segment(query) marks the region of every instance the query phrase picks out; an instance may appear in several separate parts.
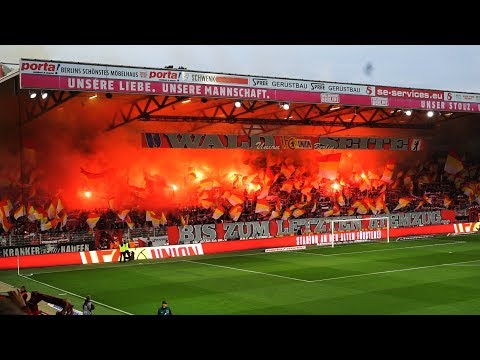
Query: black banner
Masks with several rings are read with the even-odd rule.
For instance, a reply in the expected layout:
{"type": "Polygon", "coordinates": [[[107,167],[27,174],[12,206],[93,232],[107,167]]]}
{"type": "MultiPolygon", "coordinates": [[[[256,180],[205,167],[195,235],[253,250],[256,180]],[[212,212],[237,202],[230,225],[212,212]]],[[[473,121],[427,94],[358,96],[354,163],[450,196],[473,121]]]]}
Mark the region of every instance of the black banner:
{"type": "Polygon", "coordinates": [[[0,248],[0,257],[24,256],[31,255],[51,254],[58,253],[62,253],[75,252],[95,250],[95,243],[92,239],[92,241],[82,242],[72,242],[68,243],[48,244],[37,245],[23,246],[16,246],[4,247],[0,248]]]}

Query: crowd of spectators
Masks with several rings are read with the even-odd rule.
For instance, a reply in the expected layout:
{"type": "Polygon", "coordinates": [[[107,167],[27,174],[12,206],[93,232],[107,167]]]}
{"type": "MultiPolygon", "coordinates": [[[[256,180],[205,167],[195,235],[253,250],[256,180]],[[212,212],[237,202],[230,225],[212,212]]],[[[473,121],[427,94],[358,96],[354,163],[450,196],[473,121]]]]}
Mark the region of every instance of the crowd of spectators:
{"type": "MultiPolygon", "coordinates": [[[[262,188],[252,191],[243,186],[234,190],[238,193],[243,193],[242,213],[236,221],[254,221],[271,219],[272,210],[277,209],[280,214],[289,207],[303,203],[303,214],[295,216],[301,218],[326,217],[325,213],[335,207],[337,211],[336,216],[351,216],[352,206],[357,200],[374,199],[384,194],[385,208],[376,213],[380,214],[396,212],[406,212],[448,209],[455,210],[460,221],[477,219],[478,207],[478,198],[467,195],[461,185],[476,180],[477,176],[464,176],[460,182],[448,178],[446,173],[427,165],[421,170],[410,174],[411,181],[405,181],[406,175],[402,178],[397,173],[397,184],[393,180],[382,185],[363,187],[356,181],[340,181],[341,186],[335,189],[331,185],[336,181],[323,182],[317,187],[312,187],[308,194],[309,200],[305,202],[306,196],[301,187],[294,186],[288,191],[281,189],[287,180],[279,166],[273,166],[269,169],[273,175],[278,175],[270,187],[267,199],[271,208],[271,212],[257,212],[256,207],[262,188]],[[409,204],[395,211],[399,200],[406,197],[410,199],[409,204]],[[342,201],[338,201],[340,196],[344,197],[342,201]],[[451,200],[447,205],[445,199],[451,200]],[[427,176],[429,181],[424,180],[427,176]]],[[[130,225],[120,219],[116,211],[109,209],[72,210],[67,212],[67,221],[64,227],[60,222],[52,229],[46,230],[49,234],[92,231],[86,221],[89,214],[93,212],[101,216],[94,229],[99,230],[107,230],[152,229],[152,223],[146,220],[146,210],[153,211],[158,215],[165,214],[166,224],[159,226],[163,232],[169,225],[200,224],[233,221],[229,213],[232,205],[225,196],[222,196],[223,189],[210,189],[210,197],[216,200],[209,206],[185,206],[172,209],[132,209],[129,213],[130,225]],[[219,208],[223,209],[223,215],[214,217],[214,211],[219,208]]],[[[33,233],[42,233],[39,221],[31,221],[25,216],[15,219],[12,211],[8,219],[11,225],[8,235],[28,236],[33,233]]],[[[33,205],[47,209],[48,195],[40,192],[33,205]]],[[[5,235],[5,231],[0,225],[0,236],[5,235]]],[[[4,189],[0,189],[0,194],[8,194],[4,189]]],[[[371,214],[376,212],[369,209],[367,213],[371,214]]]]}

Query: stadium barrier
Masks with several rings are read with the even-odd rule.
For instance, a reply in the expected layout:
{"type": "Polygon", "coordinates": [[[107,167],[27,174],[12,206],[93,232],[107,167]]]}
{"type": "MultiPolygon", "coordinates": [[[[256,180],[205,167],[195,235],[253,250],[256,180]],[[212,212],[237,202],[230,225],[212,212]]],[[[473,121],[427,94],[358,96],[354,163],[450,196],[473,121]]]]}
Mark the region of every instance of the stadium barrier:
{"type": "MultiPolygon", "coordinates": [[[[320,244],[324,235],[326,239],[331,234],[315,234],[311,235],[287,236],[277,238],[212,242],[154,247],[146,247],[134,248],[135,260],[156,259],[161,259],[209,254],[247,250],[320,244]]],[[[18,265],[22,268],[29,268],[68,265],[73,265],[118,262],[120,257],[119,249],[101,250],[20,256],[10,256],[0,258],[0,270],[17,269],[18,265]]],[[[472,222],[470,223],[437,225],[390,229],[390,234],[392,238],[404,236],[434,234],[460,234],[477,232],[480,226],[480,222],[472,222]]],[[[382,236],[386,235],[385,230],[381,229],[382,236]]]]}
{"type": "Polygon", "coordinates": [[[331,233],[330,224],[332,220],[350,220],[340,223],[336,222],[335,229],[349,230],[353,226],[360,221],[365,230],[384,226],[375,225],[380,218],[389,217],[390,228],[410,228],[420,226],[429,226],[456,223],[454,210],[439,210],[385,214],[377,216],[368,215],[315,218],[292,218],[285,220],[280,219],[257,221],[229,222],[176,226],[169,226],[167,229],[168,241],[170,245],[208,241],[258,239],[272,238],[295,235],[299,229],[303,233],[331,233]]]}
{"type": "Polygon", "coordinates": [[[0,258],[14,256],[37,255],[45,254],[64,253],[86,251],[90,250],[95,249],[95,242],[92,240],[88,241],[82,242],[69,242],[63,243],[43,244],[36,245],[16,246],[9,246],[0,248],[0,258]]]}
{"type": "Polygon", "coordinates": [[[15,235],[11,234],[6,236],[0,236],[0,247],[14,247],[39,245],[74,243],[82,243],[94,241],[94,237],[91,233],[79,232],[66,233],[62,232],[55,233],[31,233],[27,235],[15,235]]]}

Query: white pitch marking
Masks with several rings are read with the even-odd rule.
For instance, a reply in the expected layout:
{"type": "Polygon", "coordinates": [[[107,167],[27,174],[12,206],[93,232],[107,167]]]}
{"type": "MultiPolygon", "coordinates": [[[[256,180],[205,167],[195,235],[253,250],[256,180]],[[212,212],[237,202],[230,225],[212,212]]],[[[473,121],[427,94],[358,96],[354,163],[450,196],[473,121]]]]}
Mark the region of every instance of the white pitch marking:
{"type": "Polygon", "coordinates": [[[194,263],[210,266],[224,268],[239,271],[252,273],[281,278],[298,281],[307,282],[312,282],[309,280],[307,280],[290,277],[275,274],[267,273],[256,271],[238,268],[220,265],[201,262],[199,261],[186,260],[182,260],[183,262],[194,263]]]}
{"type": "MultiPolygon", "coordinates": [[[[161,259],[147,259],[150,260],[159,260],[157,261],[153,261],[146,263],[140,263],[136,262],[131,264],[130,263],[126,263],[122,265],[100,266],[89,267],[87,266],[81,268],[73,269],[69,269],[53,271],[44,271],[31,274],[27,275],[27,276],[47,274],[54,273],[60,273],[77,271],[92,270],[102,269],[121,268],[137,266],[144,265],[154,265],[174,263],[182,262],[184,260],[164,261],[161,259]]],[[[245,256],[266,255],[277,254],[281,253],[266,253],[262,252],[260,253],[244,254],[240,254],[228,256],[221,256],[215,257],[215,259],[222,258],[231,258],[245,256]]],[[[87,264],[90,265],[98,265],[96,264],[87,264]]],[[[110,263],[104,263],[107,264],[112,264],[110,263]]]]}
{"type": "Polygon", "coordinates": [[[416,270],[421,269],[438,267],[443,266],[447,266],[461,264],[469,263],[478,262],[480,261],[480,260],[464,261],[465,262],[448,263],[433,265],[417,267],[400,269],[391,270],[376,272],[360,274],[342,276],[338,277],[327,278],[309,281],[312,282],[318,282],[329,281],[333,280],[349,278],[365,276],[376,275],[381,274],[398,272],[416,270]]]}
{"type": "MultiPolygon", "coordinates": [[[[20,275],[18,276],[23,277],[31,281],[33,281],[41,284],[48,287],[55,289],[59,291],[62,291],[66,293],[85,300],[85,296],[82,296],[68,291],[54,286],[48,284],[34,279],[33,278],[25,277],[24,275],[20,275]]],[[[105,307],[109,308],[127,315],[134,315],[132,314],[117,308],[108,305],[97,301],[95,301],[96,303],[105,307]]]]}
{"type": "Polygon", "coordinates": [[[457,241],[459,242],[440,243],[424,245],[413,246],[397,248],[381,249],[369,250],[343,253],[329,254],[313,253],[309,252],[291,251],[294,253],[319,256],[335,256],[346,255],[363,253],[376,252],[390,251],[416,248],[427,247],[435,246],[450,245],[467,243],[464,241],[457,241]]]}

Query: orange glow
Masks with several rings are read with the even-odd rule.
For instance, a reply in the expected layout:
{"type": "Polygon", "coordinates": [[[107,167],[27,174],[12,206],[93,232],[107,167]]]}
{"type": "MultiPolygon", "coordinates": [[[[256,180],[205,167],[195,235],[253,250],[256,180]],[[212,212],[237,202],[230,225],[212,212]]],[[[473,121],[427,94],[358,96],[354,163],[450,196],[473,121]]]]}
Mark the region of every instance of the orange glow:
{"type": "MultiPolygon", "coordinates": [[[[52,200],[61,190],[62,202],[67,210],[82,209],[91,210],[96,208],[103,209],[109,207],[108,199],[115,199],[115,208],[161,209],[167,213],[180,207],[204,206],[206,210],[227,192],[241,196],[246,189],[251,194],[271,182],[273,196],[289,179],[292,187],[296,181],[304,188],[311,186],[318,188],[326,186],[333,193],[332,182],[318,177],[319,169],[318,157],[328,154],[330,150],[313,151],[285,150],[252,151],[244,149],[144,148],[139,144],[143,132],[176,133],[241,134],[241,125],[221,123],[213,123],[207,128],[191,128],[195,123],[176,123],[157,121],[133,121],[112,131],[104,132],[110,124],[106,119],[110,119],[119,106],[124,111],[128,111],[129,106],[122,107],[127,95],[122,98],[118,95],[107,101],[99,94],[97,99],[89,101],[89,106],[82,105],[89,97],[73,98],[63,105],[64,110],[46,112],[40,121],[33,121],[21,129],[24,140],[32,140],[35,155],[31,160],[24,157],[22,172],[32,185],[25,195],[36,201],[34,192],[47,194],[52,200]],[[55,141],[51,141],[53,128],[55,132],[55,141]]],[[[381,176],[387,160],[395,160],[399,169],[419,158],[422,152],[382,151],[355,150],[337,150],[343,154],[336,176],[338,184],[343,176],[345,183],[357,182],[363,169],[381,176]]],[[[18,147],[18,138],[12,136],[18,129],[14,120],[1,124],[0,139],[2,144],[0,172],[0,185],[9,186],[10,182],[19,182],[19,156],[7,150],[18,147]]],[[[370,129],[356,128],[347,131],[344,136],[383,136],[419,137],[413,131],[398,134],[391,129],[370,129]]],[[[294,129],[280,127],[271,135],[288,136],[292,130],[299,136],[320,136],[320,132],[313,134],[313,128],[299,126],[294,129]]],[[[196,103],[192,100],[189,106],[176,105],[177,110],[166,109],[168,115],[175,115],[179,108],[193,109],[196,103]]],[[[139,105],[142,110],[148,100],[139,100],[139,105]]],[[[228,200],[221,199],[222,203],[229,204],[228,200]]],[[[361,183],[367,176],[362,175],[361,183]]]]}
{"type": "Polygon", "coordinates": [[[233,181],[240,175],[234,171],[232,171],[228,173],[228,179],[232,181],[233,181]]]}
{"type": "Polygon", "coordinates": [[[247,190],[249,193],[253,191],[254,192],[260,189],[262,187],[258,184],[253,184],[249,183],[247,186],[247,190]]]}
{"type": "Polygon", "coordinates": [[[366,177],[365,173],[362,172],[361,176],[364,180],[366,177]]]}
{"type": "Polygon", "coordinates": [[[340,188],[340,183],[339,185],[336,181],[332,186],[333,189],[335,190],[339,190],[340,188]]]}
{"type": "Polygon", "coordinates": [[[194,171],[194,172],[196,176],[196,179],[194,180],[201,180],[205,178],[205,177],[204,173],[197,170],[194,171]]]}
{"type": "Polygon", "coordinates": [[[173,191],[177,191],[177,186],[175,185],[171,185],[171,186],[173,190],[173,191]]]}

